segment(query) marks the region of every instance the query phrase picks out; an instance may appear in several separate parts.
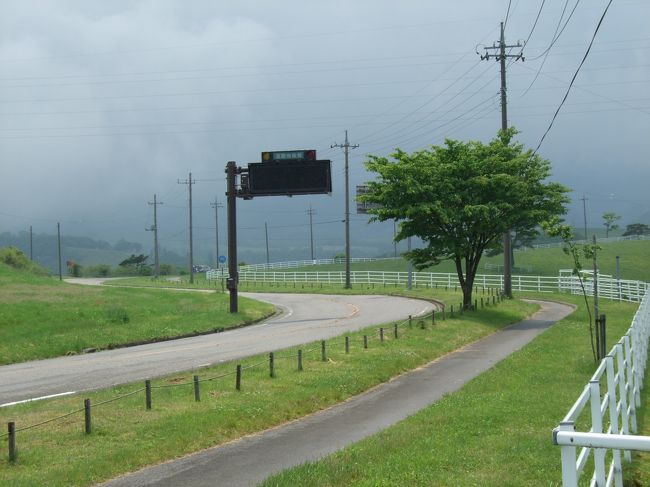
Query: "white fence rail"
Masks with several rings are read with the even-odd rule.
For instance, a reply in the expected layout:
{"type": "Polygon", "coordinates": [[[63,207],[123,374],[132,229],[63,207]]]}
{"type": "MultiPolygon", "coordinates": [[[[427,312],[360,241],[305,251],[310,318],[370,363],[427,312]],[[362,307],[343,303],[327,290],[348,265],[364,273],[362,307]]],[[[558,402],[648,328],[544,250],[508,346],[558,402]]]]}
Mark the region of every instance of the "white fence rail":
{"type": "MultiPolygon", "coordinates": [[[[304,260],[283,262],[265,263],[241,266],[239,271],[261,271],[277,269],[296,268],[317,265],[321,265],[340,264],[345,262],[345,260],[341,258],[331,259],[333,258],[325,258],[327,259],[304,260]]],[[[357,263],[387,260],[402,259],[400,258],[391,257],[387,258],[350,258],[351,263],[357,263]]]]}
{"type": "MultiPolygon", "coordinates": [[[[345,273],[341,271],[284,272],[246,270],[242,266],[239,272],[239,282],[282,283],[304,283],[345,284],[345,273]]],[[[561,272],[560,276],[536,276],[516,275],[512,276],[512,290],[517,291],[548,292],[566,292],[577,294],[582,292],[579,279],[568,273],[561,272]]],[[[600,298],[622,301],[640,302],[650,286],[643,281],[619,280],[606,276],[599,275],[598,290],[600,298]]],[[[369,271],[351,271],[350,276],[351,284],[368,284],[380,286],[406,286],[408,282],[408,272],[369,271]]],[[[440,273],[412,272],[412,283],[413,287],[444,287],[453,288],[459,285],[458,276],[452,273],[440,273]]],[[[503,276],[497,275],[480,274],[476,276],[474,284],[480,288],[503,288],[503,276]]],[[[217,271],[211,271],[206,274],[207,279],[219,279],[225,277],[224,269],[217,271]]],[[[586,292],[593,295],[593,282],[588,278],[584,283],[586,292]]]]}
{"type": "Polygon", "coordinates": [[[641,303],[630,328],[601,362],[589,383],[558,427],[553,432],[554,444],[561,446],[562,478],[564,487],[576,487],[587,465],[593,465],[594,470],[590,486],[623,486],[621,451],[628,462],[631,458],[630,450],[650,451],[650,437],[633,436],[637,429],[636,410],[640,405],[640,391],[643,385],[650,333],[650,292],[647,292],[641,303]],[[591,424],[589,431],[575,432],[577,424],[591,424]],[[588,418],[580,418],[583,411],[589,411],[588,418]],[[591,456],[594,462],[587,463],[591,456]]]}

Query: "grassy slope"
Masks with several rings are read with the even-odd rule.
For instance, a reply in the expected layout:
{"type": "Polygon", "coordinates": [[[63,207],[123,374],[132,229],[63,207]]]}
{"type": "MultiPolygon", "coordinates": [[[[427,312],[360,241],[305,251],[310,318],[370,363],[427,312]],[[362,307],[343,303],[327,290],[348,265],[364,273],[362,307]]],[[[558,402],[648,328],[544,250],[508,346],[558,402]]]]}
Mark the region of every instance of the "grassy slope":
{"type": "MultiPolygon", "coordinates": [[[[384,344],[379,343],[376,326],[351,335],[351,352],[345,355],[342,337],[328,342],[328,362],[321,362],[318,342],[305,347],[304,372],[296,372],[296,348],[276,355],[276,379],[269,379],[266,356],[250,357],[242,365],[259,363],[260,367],[244,370],[241,393],[234,390],[234,364],[229,363],[196,372],[203,378],[231,374],[221,379],[202,383],[202,402],[194,402],[191,384],[192,373],[179,374],[153,382],[153,411],[145,412],[142,392],[113,403],[93,408],[94,433],[88,436],[83,434],[83,415],[78,414],[40,428],[19,432],[19,460],[16,465],[9,466],[5,455],[0,456],[0,485],[25,486],[89,485],[119,474],[217,444],[297,418],[340,402],[400,373],[412,369],[521,318],[536,307],[527,303],[512,301],[452,319],[448,319],[424,330],[403,325],[396,341],[388,331],[384,344]],[[370,337],[369,350],[362,349],[362,336],[366,332],[370,337]]],[[[69,397],[0,409],[0,425],[15,419],[20,428],[80,408],[82,397],[69,397]]],[[[142,387],[135,384],[87,394],[93,404],[142,387]]]]}
{"type": "MultiPolygon", "coordinates": [[[[620,256],[621,277],[625,279],[646,281],[650,280],[650,262],[647,258],[650,253],[650,241],[626,241],[601,244],[602,249],[599,253],[599,264],[602,273],[612,275],[616,274],[616,255],[620,256]]],[[[551,276],[557,276],[560,269],[572,268],[573,264],[570,258],[564,254],[561,248],[552,248],[548,249],[532,249],[515,252],[515,265],[523,267],[531,266],[532,270],[528,272],[516,272],[520,274],[551,276]]],[[[352,264],[352,270],[407,271],[407,261],[398,259],[352,264]]],[[[343,263],[334,265],[310,266],[293,269],[277,270],[286,272],[305,271],[344,271],[343,263]]],[[[495,257],[482,257],[479,272],[484,274],[499,273],[495,271],[489,271],[484,268],[485,264],[503,265],[503,254],[495,257]]],[[[426,270],[432,272],[455,273],[455,266],[449,260],[426,270]]],[[[591,264],[586,262],[584,267],[588,268],[591,264]]]]}
{"type": "Polygon", "coordinates": [[[126,343],[145,341],[231,327],[256,320],[272,312],[270,305],[242,299],[239,313],[233,315],[228,312],[228,296],[220,294],[176,293],[147,289],[119,289],[69,285],[52,278],[34,275],[0,264],[0,364],[4,364],[76,353],[86,348],[105,348],[126,343]]]}
{"type": "MultiPolygon", "coordinates": [[[[551,432],[575,401],[594,370],[585,323],[584,308],[549,329],[530,344],[469,383],[463,388],[397,425],[326,458],[321,461],[286,471],[268,480],[264,486],[348,486],[439,485],[468,486],[520,486],[561,485],[560,470],[560,449],[551,443],[551,432]]],[[[608,318],[608,342],[613,343],[628,328],[635,309],[633,305],[606,303],[608,318]]],[[[581,307],[580,299],[563,295],[559,299],[573,301],[581,307]]]]}

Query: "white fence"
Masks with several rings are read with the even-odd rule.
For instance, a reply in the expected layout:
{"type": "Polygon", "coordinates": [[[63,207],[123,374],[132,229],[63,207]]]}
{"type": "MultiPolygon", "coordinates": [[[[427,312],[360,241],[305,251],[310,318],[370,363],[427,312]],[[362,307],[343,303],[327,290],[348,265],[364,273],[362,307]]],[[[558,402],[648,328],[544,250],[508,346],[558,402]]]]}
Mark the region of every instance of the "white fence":
{"type": "MultiPolygon", "coordinates": [[[[628,236],[608,237],[598,238],[598,243],[605,243],[626,241],[641,240],[650,240],[650,236],[644,235],[632,235],[628,236]]],[[[513,250],[518,251],[525,251],[533,249],[548,248],[556,248],[564,246],[564,242],[553,242],[551,243],[539,244],[535,244],[530,247],[521,247],[513,250]]],[[[574,243],[581,244],[587,244],[592,241],[578,240],[574,243]]]]}
{"type": "MultiPolygon", "coordinates": [[[[320,265],[340,264],[345,262],[345,259],[339,258],[334,259],[330,258],[324,259],[306,260],[282,262],[265,263],[241,266],[239,271],[260,271],[278,269],[296,268],[309,266],[320,265]]],[[[400,259],[402,258],[389,257],[391,258],[350,258],[351,263],[356,263],[400,259]]]]}
{"type": "Polygon", "coordinates": [[[558,427],[553,432],[554,444],[561,446],[562,478],[564,487],[576,487],[586,465],[593,465],[594,470],[590,486],[623,486],[621,449],[627,462],[631,459],[630,450],[650,451],[650,437],[633,436],[637,429],[636,410],[640,405],[640,393],[643,383],[650,333],[650,291],[645,296],[628,331],[616,344],[602,361],[589,383],[558,427]],[[591,424],[589,431],[576,432],[576,424],[591,424]],[[589,419],[581,418],[581,413],[589,409],[589,419]],[[592,455],[593,463],[587,463],[592,455]]]}
{"type": "MultiPolygon", "coordinates": [[[[339,285],[345,284],[345,271],[281,272],[247,270],[241,266],[239,273],[239,282],[280,283],[317,283],[339,285]]],[[[563,270],[559,276],[534,276],[516,275],[512,276],[512,290],[517,291],[548,292],[569,292],[577,295],[582,292],[579,279],[563,270]]],[[[650,286],[643,281],[619,280],[606,276],[599,275],[598,292],[601,298],[621,301],[640,302],[650,286]]],[[[350,276],[351,284],[368,284],[378,286],[405,286],[409,283],[408,272],[366,271],[351,271],[350,276]]],[[[458,276],[452,273],[412,272],[412,286],[432,288],[439,287],[453,288],[459,285],[458,276]]],[[[480,288],[503,288],[503,276],[480,274],[475,277],[474,285],[480,288]]],[[[211,271],[206,274],[207,279],[219,279],[225,277],[222,271],[211,271]]],[[[584,282],[586,292],[593,296],[593,281],[587,278],[584,282]]]]}

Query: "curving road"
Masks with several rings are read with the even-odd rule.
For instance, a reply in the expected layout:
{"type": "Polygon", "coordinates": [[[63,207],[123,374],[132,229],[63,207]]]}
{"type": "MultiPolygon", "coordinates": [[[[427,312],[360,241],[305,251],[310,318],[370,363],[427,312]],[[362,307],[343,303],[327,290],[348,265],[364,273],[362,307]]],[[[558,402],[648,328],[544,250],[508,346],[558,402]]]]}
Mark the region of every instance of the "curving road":
{"type": "Polygon", "coordinates": [[[490,368],[513,352],[520,349],[558,320],[562,319],[574,310],[572,306],[551,302],[537,301],[541,309],[530,318],[463,347],[439,359],[340,404],[289,423],[178,459],[132,473],[102,484],[102,487],[211,487],[217,485],[225,487],[247,487],[256,485],[267,477],[284,469],[310,461],[314,461],[381,430],[434,403],[445,395],[460,389],[465,383],[490,368]]]}
{"type": "Polygon", "coordinates": [[[220,333],[81,355],[21,363],[0,367],[0,407],[14,402],[111,386],[198,368],[217,363],[328,338],[376,324],[399,320],[430,311],[433,304],[420,300],[383,296],[346,296],[324,295],[240,293],[241,295],[273,304],[282,311],[280,315],[260,324],[220,333]]]}

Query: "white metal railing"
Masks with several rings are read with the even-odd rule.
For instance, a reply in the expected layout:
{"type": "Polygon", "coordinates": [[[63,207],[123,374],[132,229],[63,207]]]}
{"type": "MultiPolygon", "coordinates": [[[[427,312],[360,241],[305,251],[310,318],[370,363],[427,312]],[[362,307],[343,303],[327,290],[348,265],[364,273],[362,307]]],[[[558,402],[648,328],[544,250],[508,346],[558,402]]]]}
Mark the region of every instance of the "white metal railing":
{"type": "MultiPolygon", "coordinates": [[[[317,265],[341,264],[345,262],[345,260],[341,258],[327,258],[325,259],[304,260],[283,262],[265,263],[256,264],[241,266],[239,271],[260,271],[276,269],[296,268],[317,265]]],[[[370,262],[375,261],[401,259],[401,257],[388,257],[390,258],[352,258],[349,260],[353,263],[370,262]]]]}
{"type": "Polygon", "coordinates": [[[593,456],[593,473],[590,486],[623,486],[621,449],[627,462],[631,460],[630,450],[650,451],[650,437],[630,435],[637,432],[636,410],[640,405],[640,391],[643,385],[650,333],[650,292],[646,292],[629,329],[603,360],[577,400],[559,425],[553,432],[553,442],[561,447],[562,479],[564,487],[573,487],[577,485],[589,459],[593,456]],[[589,431],[576,432],[577,422],[591,424],[589,431]],[[581,412],[590,410],[590,420],[581,419],[581,412]],[[609,450],[610,463],[608,468],[606,462],[609,450]]]}
{"type": "MultiPolygon", "coordinates": [[[[345,284],[345,273],[341,271],[280,272],[247,270],[242,266],[239,270],[239,282],[284,283],[308,283],[345,284]]],[[[513,291],[552,292],[569,292],[575,294],[583,293],[578,277],[562,271],[559,276],[539,276],[517,275],[512,276],[512,287],[513,291]]],[[[619,280],[606,276],[599,275],[598,290],[600,298],[622,301],[640,302],[648,289],[650,284],[641,281],[619,280]]],[[[408,285],[408,272],[380,271],[352,271],[349,276],[352,284],[370,284],[380,286],[408,285]]],[[[453,288],[460,285],[456,273],[442,273],[412,272],[411,283],[416,287],[444,287],[453,288]]],[[[503,289],[503,275],[478,274],[474,280],[475,287],[503,289]]],[[[209,271],[206,275],[207,279],[219,279],[225,277],[223,270],[209,271]]],[[[593,283],[589,279],[582,281],[588,294],[593,295],[593,283]]]]}

